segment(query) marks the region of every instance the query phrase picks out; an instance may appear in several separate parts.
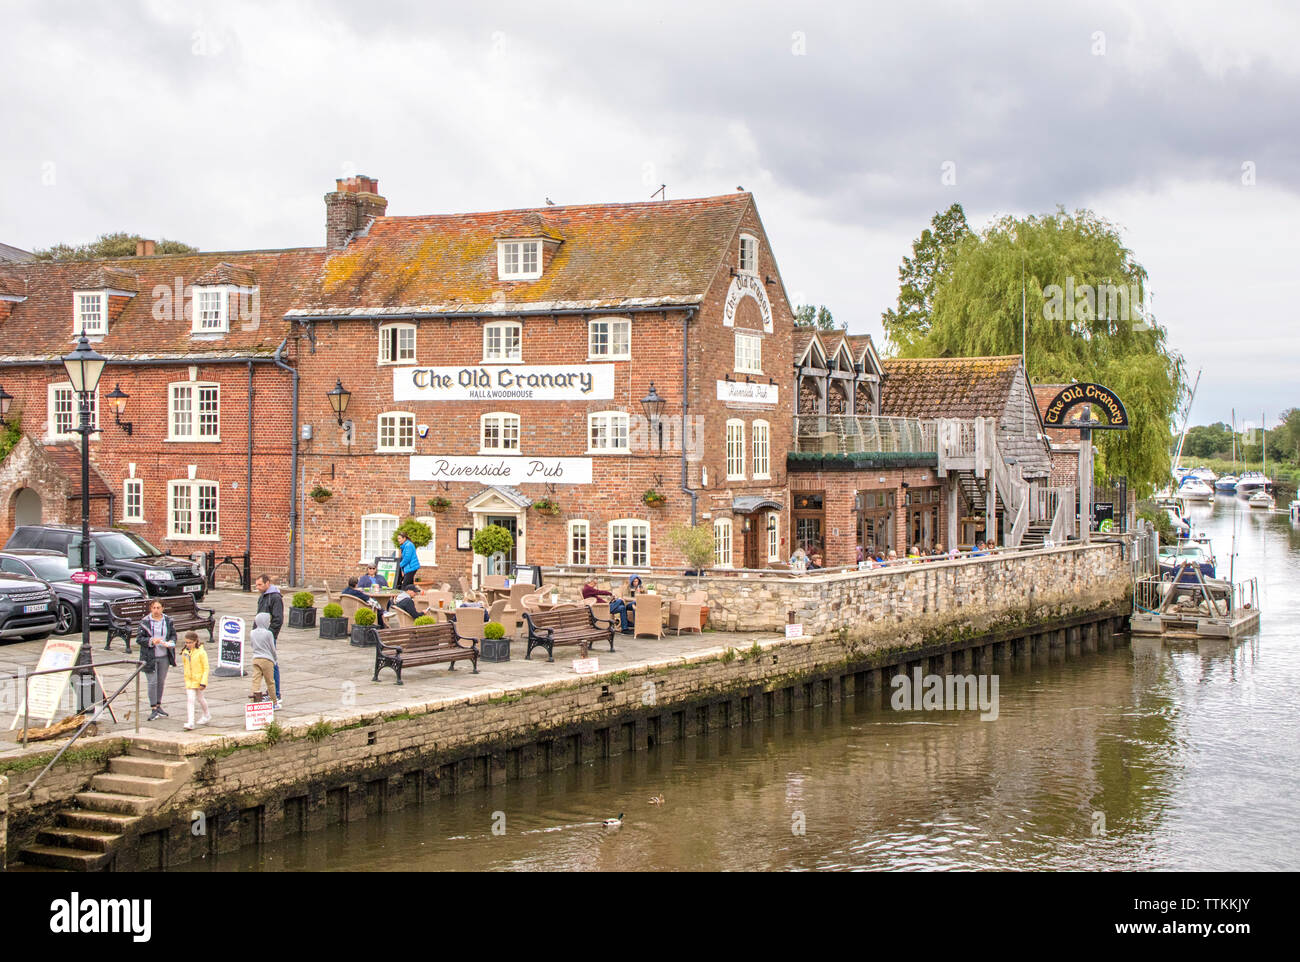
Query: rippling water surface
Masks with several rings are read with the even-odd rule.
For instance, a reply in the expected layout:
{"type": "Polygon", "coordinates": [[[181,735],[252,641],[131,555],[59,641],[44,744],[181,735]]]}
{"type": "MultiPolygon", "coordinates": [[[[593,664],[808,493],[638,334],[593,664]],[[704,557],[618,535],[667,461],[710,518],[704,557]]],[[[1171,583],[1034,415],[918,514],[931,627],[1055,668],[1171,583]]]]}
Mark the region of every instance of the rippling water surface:
{"type": "MultiPolygon", "coordinates": [[[[1262,595],[1262,630],[1236,642],[1200,642],[1174,647],[1140,639],[1127,648],[1002,674],[998,720],[982,723],[975,712],[894,712],[877,697],[821,708],[516,783],[186,866],[197,870],[488,870],[1031,869],[1300,869],[1291,834],[1300,821],[1300,535],[1284,515],[1263,516],[1239,506],[1236,576],[1258,576],[1262,595]],[[623,827],[607,830],[600,820],[625,813],[623,827]]],[[[1192,509],[1198,526],[1212,537],[1224,575],[1231,546],[1235,502],[1220,497],[1216,505],[1192,509]]]]}

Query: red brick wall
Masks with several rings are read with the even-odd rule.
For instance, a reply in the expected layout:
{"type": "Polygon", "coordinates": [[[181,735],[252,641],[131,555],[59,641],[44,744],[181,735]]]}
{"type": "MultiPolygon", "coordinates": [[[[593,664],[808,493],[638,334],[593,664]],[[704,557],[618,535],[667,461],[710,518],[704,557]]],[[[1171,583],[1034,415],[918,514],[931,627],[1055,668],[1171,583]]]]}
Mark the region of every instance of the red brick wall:
{"type": "MultiPolygon", "coordinates": [[[[220,443],[168,442],[168,384],[190,379],[189,365],[147,367],[123,363],[107,366],[99,387],[99,432],[91,441],[91,459],[115,495],[113,523],[121,523],[123,482],[134,462],[136,477],[143,480],[143,522],[121,525],[178,556],[213,549],[220,555],[241,555],[245,547],[247,466],[248,370],[246,365],[197,364],[197,381],[220,383],[220,443]],[[195,478],[220,482],[218,541],[167,539],[167,481],[188,479],[188,465],[196,465],[195,478]],[[130,396],[123,420],[134,425],[131,437],[116,425],[106,395],[117,385],[130,396]]],[[[287,571],[289,524],[290,379],[285,372],[266,364],[254,365],[254,427],[252,542],[253,567],[281,575],[287,571]]],[[[21,412],[23,431],[39,444],[48,434],[47,386],[67,380],[61,367],[10,367],[3,372],[3,385],[15,398],[13,409],[21,412]]],[[[47,521],[79,521],[79,502],[69,518],[55,518],[55,501],[66,497],[66,489],[50,479],[37,479],[31,486],[43,495],[47,521]]],[[[92,502],[92,519],[97,526],[108,523],[106,502],[92,502]]],[[[10,536],[12,506],[0,524],[0,544],[10,536]]],[[[11,499],[16,488],[0,494],[11,499]]]]}

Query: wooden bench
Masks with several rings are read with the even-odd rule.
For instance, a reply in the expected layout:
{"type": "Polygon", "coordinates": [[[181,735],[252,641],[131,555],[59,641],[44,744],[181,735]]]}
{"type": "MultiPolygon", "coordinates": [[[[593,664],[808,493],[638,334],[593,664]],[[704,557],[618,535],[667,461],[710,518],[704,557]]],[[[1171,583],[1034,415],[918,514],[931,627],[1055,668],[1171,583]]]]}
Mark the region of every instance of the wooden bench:
{"type": "Polygon", "coordinates": [[[455,661],[469,658],[473,664],[473,673],[477,673],[478,648],[472,639],[463,639],[470,642],[469,646],[462,645],[453,623],[443,622],[438,624],[376,630],[376,659],[373,681],[378,681],[378,673],[382,668],[390,667],[396,672],[396,685],[402,685],[402,668],[407,667],[449,661],[449,670],[454,670],[455,661]]]}
{"type": "Polygon", "coordinates": [[[171,618],[178,633],[191,630],[205,629],[209,636],[209,645],[213,640],[215,617],[213,609],[200,608],[191,594],[165,597],[128,599],[109,603],[108,612],[110,623],[104,650],[109,650],[114,637],[121,637],[125,643],[125,650],[130,653],[132,641],[138,631],[140,623],[148,614],[153,601],[162,602],[164,614],[171,618]]]}
{"type": "Polygon", "coordinates": [[[590,606],[562,606],[546,611],[524,611],[523,616],[527,624],[528,638],[525,658],[528,659],[534,647],[544,647],[548,652],[548,661],[553,661],[553,649],[555,645],[578,644],[584,658],[591,644],[602,639],[608,641],[610,652],[614,651],[614,623],[612,619],[598,619],[590,606]]]}

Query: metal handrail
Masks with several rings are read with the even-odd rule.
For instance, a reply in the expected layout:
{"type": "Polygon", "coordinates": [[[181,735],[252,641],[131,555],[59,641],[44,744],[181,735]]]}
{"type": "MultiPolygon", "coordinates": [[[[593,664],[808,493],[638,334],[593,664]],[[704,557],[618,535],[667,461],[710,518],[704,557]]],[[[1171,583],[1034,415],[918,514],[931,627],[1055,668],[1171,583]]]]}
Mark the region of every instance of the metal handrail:
{"type": "MultiPolygon", "coordinates": [[[[70,673],[84,673],[89,670],[120,665],[133,665],[137,668],[127,680],[129,683],[133,677],[137,679],[137,709],[138,707],[138,674],[144,663],[136,659],[120,659],[87,666],[74,665],[69,667],[53,668],[4,676],[0,676],[0,681],[16,680],[20,678],[24,679],[24,720],[22,745],[25,750],[27,746],[27,734],[29,727],[29,680],[34,677],[51,674],[70,673]]],[[[139,731],[138,712],[135,731],[139,731]]]]}
{"type": "MultiPolygon", "coordinates": [[[[21,792],[10,794],[11,799],[24,799],[30,796],[35,786],[41,779],[88,728],[99,719],[115,698],[119,695],[134,681],[135,685],[135,706],[134,713],[135,731],[139,733],[139,677],[144,668],[144,663],[136,660],[119,660],[105,663],[94,667],[106,667],[118,664],[130,664],[135,666],[124,682],[113,694],[106,697],[102,703],[98,704],[94,712],[59,750],[36,777],[21,792]]],[[[28,692],[26,682],[24,688],[24,718],[23,747],[27,747],[28,717],[28,692]]],[[[24,678],[53,673],[75,671],[75,668],[50,669],[24,674],[24,678]]]]}

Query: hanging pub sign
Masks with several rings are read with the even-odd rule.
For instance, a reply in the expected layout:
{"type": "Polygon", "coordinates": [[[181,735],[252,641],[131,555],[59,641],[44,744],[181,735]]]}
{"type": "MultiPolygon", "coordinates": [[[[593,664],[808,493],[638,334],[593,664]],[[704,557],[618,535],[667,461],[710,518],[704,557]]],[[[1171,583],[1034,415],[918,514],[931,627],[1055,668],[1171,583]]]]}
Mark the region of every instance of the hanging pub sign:
{"type": "Polygon", "coordinates": [[[720,380],[716,382],[717,386],[717,400],[725,402],[767,404],[778,404],[778,386],[771,384],[752,382],[720,380]]]}
{"type": "Polygon", "coordinates": [[[596,364],[544,365],[487,365],[456,367],[395,367],[393,371],[395,401],[569,401],[608,400],[614,398],[614,365],[610,363],[596,364]]]}
{"type": "Polygon", "coordinates": [[[1128,430],[1129,420],[1125,406],[1114,392],[1102,385],[1093,383],[1078,383],[1065,386],[1047,406],[1043,415],[1044,427],[1074,429],[1105,429],[1128,430]],[[1066,420],[1066,415],[1075,408],[1086,403],[1102,415],[1104,420],[1094,421],[1066,420]]]}

